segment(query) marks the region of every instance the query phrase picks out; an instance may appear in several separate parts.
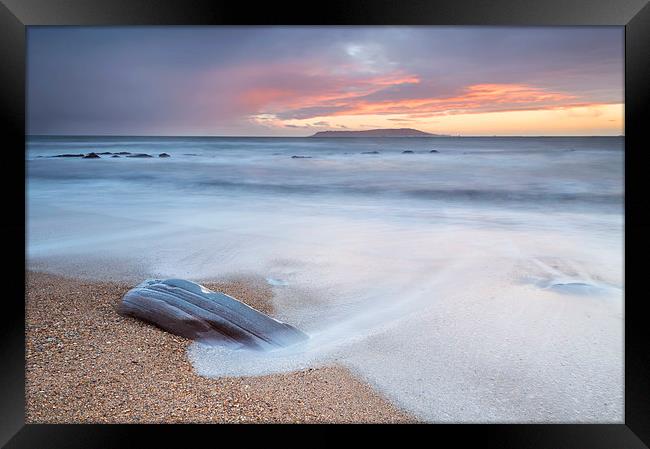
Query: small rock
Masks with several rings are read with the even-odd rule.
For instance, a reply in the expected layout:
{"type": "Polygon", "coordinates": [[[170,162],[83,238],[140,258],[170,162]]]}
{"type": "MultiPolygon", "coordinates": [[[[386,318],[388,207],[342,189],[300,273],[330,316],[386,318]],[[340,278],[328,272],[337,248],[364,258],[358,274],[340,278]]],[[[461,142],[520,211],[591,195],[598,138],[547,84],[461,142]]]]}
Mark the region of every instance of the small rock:
{"type": "Polygon", "coordinates": [[[114,154],[110,157],[113,158],[119,158],[122,156],[116,155],[118,154],[114,154]]]}
{"type": "Polygon", "coordinates": [[[170,155],[166,153],[160,153],[159,156],[159,158],[166,158],[170,157],[170,155]]]}
{"type": "Polygon", "coordinates": [[[370,151],[366,152],[362,152],[361,154],[380,154],[380,152],[378,151],[370,151]]]}
{"type": "Polygon", "coordinates": [[[434,149],[435,150],[430,150],[429,153],[439,153],[439,151],[434,149]]]}
{"type": "Polygon", "coordinates": [[[150,158],[154,157],[150,155],[145,153],[139,153],[135,154],[131,154],[126,157],[135,158],[150,158]]]}
{"type": "Polygon", "coordinates": [[[82,158],[89,159],[94,159],[99,158],[101,157],[97,154],[93,152],[87,154],[82,158]]]}
{"type": "Polygon", "coordinates": [[[311,158],[310,156],[294,155],[290,158],[294,159],[311,158]]]}
{"type": "Polygon", "coordinates": [[[67,158],[80,157],[84,157],[84,154],[59,154],[51,157],[62,158],[67,158]]]}
{"type": "Polygon", "coordinates": [[[403,153],[401,154],[412,154],[415,152],[410,150],[405,150],[401,152],[403,153]]]}

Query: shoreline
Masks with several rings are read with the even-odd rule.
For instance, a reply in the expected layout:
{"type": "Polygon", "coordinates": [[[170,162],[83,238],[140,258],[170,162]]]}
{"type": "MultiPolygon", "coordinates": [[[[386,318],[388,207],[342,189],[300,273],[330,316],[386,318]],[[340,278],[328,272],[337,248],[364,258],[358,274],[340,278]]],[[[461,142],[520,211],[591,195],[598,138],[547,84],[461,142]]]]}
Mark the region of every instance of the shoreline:
{"type": "MultiPolygon", "coordinates": [[[[122,295],[132,287],[123,283],[81,280],[30,270],[26,274],[26,423],[397,423],[418,422],[416,418],[398,408],[342,366],[317,367],[295,372],[254,377],[207,378],[196,375],[186,355],[186,348],[192,341],[168,333],[148,324],[117,314],[122,295]]],[[[205,283],[208,287],[218,289],[268,314],[274,315],[271,287],[256,279],[238,278],[229,281],[205,283]]]]}

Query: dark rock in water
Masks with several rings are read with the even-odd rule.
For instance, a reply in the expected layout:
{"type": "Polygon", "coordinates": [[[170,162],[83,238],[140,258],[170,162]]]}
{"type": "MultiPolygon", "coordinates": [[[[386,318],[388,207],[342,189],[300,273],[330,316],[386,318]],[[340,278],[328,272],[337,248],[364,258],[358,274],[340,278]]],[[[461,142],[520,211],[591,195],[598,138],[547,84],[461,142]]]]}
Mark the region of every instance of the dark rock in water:
{"type": "Polygon", "coordinates": [[[131,154],[127,155],[127,157],[134,158],[150,158],[154,157],[150,155],[145,153],[138,153],[136,154],[131,154]]]}
{"type": "Polygon", "coordinates": [[[121,152],[117,152],[113,154],[120,155],[128,155],[132,154],[130,152],[123,151],[121,152]]]}
{"type": "Polygon", "coordinates": [[[159,156],[159,158],[166,158],[170,157],[170,155],[166,153],[161,153],[157,156],[159,156]]]}
{"type": "Polygon", "coordinates": [[[402,154],[414,154],[414,151],[408,150],[404,150],[403,152],[402,150],[402,154]]]}
{"type": "Polygon", "coordinates": [[[113,153],[111,152],[101,152],[96,154],[103,155],[109,155],[113,153]]]}
{"type": "Polygon", "coordinates": [[[299,159],[308,158],[312,158],[309,156],[294,155],[290,158],[295,159],[299,159]]]}
{"type": "Polygon", "coordinates": [[[119,308],[121,314],[135,317],[154,324],[163,329],[177,335],[208,343],[219,343],[259,350],[271,349],[290,345],[310,338],[298,329],[272,318],[229,296],[219,292],[214,292],[196,283],[180,279],[167,279],[165,280],[147,280],[126,293],[119,308]]]}
{"type": "Polygon", "coordinates": [[[80,157],[84,157],[84,154],[61,154],[53,156],[50,157],[61,158],[69,158],[80,157]]]}
{"type": "Polygon", "coordinates": [[[434,149],[435,150],[430,150],[429,153],[439,153],[439,151],[434,149]]]}
{"type": "Polygon", "coordinates": [[[380,152],[378,151],[370,151],[366,152],[362,152],[361,154],[380,154],[380,152]]]}
{"type": "Polygon", "coordinates": [[[99,158],[101,157],[97,154],[93,152],[87,154],[82,158],[89,159],[94,159],[99,158]]]}
{"type": "Polygon", "coordinates": [[[183,153],[183,155],[188,156],[199,156],[198,154],[192,153],[183,153]]]}
{"type": "Polygon", "coordinates": [[[110,157],[113,158],[119,158],[122,157],[117,154],[114,154],[110,157]]]}

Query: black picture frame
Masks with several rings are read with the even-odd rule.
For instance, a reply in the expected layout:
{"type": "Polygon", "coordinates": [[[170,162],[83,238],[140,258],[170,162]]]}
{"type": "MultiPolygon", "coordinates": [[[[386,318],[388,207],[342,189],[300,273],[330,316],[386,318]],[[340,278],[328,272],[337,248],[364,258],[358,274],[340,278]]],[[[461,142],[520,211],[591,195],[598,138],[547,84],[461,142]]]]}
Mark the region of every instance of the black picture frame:
{"type": "MultiPolygon", "coordinates": [[[[8,448],[76,448],[189,445],[189,439],[198,435],[220,445],[227,436],[242,438],[250,428],[246,426],[164,425],[24,425],[25,366],[24,362],[25,234],[25,61],[26,27],[37,25],[328,25],[614,25],[625,26],[625,304],[625,424],[450,425],[347,427],[381,438],[389,431],[408,432],[409,437],[426,436],[428,444],[452,438],[454,448],[473,443],[473,447],[629,449],[650,446],[650,353],[644,345],[650,338],[650,326],[646,325],[643,283],[647,263],[632,263],[648,248],[649,218],[646,197],[643,193],[646,154],[650,149],[644,134],[650,106],[648,83],[650,79],[650,6],[646,0],[531,0],[367,1],[333,0],[316,3],[260,3],[166,0],[3,0],[0,4],[0,108],[6,131],[2,136],[2,190],[8,210],[0,224],[4,241],[6,265],[0,329],[1,335],[0,392],[0,443],[8,448]]],[[[264,439],[281,430],[303,432],[306,427],[256,426],[255,435],[264,439]]],[[[318,433],[319,442],[340,438],[327,426],[306,426],[308,430],[318,433]]]]}

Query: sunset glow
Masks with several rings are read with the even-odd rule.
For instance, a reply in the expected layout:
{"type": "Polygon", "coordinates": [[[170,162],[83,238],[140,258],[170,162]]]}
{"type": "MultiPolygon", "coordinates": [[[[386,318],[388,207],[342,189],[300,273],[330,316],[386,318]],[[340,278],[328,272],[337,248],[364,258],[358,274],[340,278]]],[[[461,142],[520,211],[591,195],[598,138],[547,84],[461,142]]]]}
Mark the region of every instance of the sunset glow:
{"type": "Polygon", "coordinates": [[[505,28],[461,27],[293,28],[289,27],[218,28],[175,28],[148,30],[144,28],[31,29],[29,35],[29,132],[35,134],[272,135],[301,136],[324,130],[408,127],[435,133],[459,135],[623,135],[623,32],[617,28],[505,28]]]}

